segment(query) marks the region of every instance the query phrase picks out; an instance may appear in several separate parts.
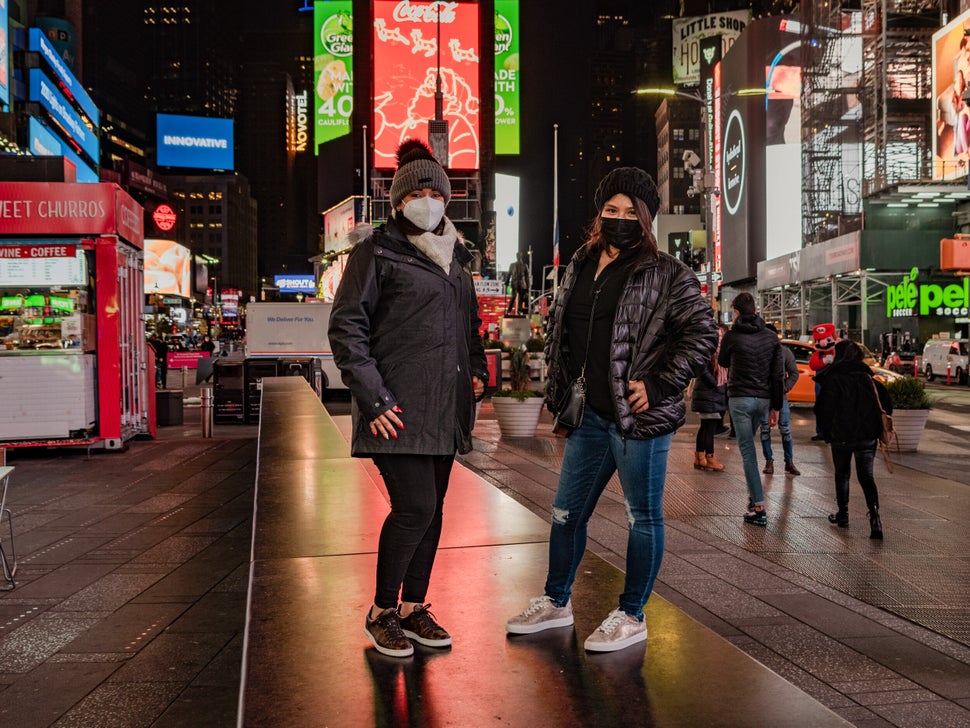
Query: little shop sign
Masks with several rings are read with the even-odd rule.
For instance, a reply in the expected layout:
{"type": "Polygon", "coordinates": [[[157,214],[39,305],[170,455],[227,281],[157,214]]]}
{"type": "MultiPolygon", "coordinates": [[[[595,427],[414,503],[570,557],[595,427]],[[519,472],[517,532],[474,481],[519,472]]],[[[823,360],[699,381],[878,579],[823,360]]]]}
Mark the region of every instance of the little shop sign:
{"type": "Polygon", "coordinates": [[[960,316],[970,315],[970,277],[957,278],[953,284],[946,285],[932,284],[917,284],[918,269],[914,267],[899,285],[887,287],[887,317],[907,317],[915,315],[960,316]]]}

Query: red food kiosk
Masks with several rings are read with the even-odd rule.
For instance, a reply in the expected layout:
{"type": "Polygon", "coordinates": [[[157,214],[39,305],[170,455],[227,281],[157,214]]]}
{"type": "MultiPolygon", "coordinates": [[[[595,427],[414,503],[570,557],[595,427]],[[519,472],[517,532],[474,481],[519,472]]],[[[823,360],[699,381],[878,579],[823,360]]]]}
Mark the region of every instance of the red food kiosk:
{"type": "Polygon", "coordinates": [[[135,435],[155,435],[153,360],[147,353],[144,327],[143,208],[115,184],[0,182],[0,447],[71,445],[119,449],[135,435]]]}

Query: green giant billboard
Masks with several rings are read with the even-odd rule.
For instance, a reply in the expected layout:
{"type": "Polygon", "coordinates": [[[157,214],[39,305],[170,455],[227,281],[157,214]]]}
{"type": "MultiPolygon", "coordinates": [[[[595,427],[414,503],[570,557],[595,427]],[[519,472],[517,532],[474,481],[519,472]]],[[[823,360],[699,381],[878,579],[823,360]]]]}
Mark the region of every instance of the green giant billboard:
{"type": "Polygon", "coordinates": [[[331,0],[327,2],[314,2],[314,27],[315,135],[315,150],[323,143],[350,133],[350,125],[353,108],[353,17],[351,0],[331,0]]]}
{"type": "Polygon", "coordinates": [[[520,154],[519,127],[519,113],[520,109],[518,80],[519,72],[519,33],[518,0],[495,0],[495,153],[500,154],[520,154]]]}

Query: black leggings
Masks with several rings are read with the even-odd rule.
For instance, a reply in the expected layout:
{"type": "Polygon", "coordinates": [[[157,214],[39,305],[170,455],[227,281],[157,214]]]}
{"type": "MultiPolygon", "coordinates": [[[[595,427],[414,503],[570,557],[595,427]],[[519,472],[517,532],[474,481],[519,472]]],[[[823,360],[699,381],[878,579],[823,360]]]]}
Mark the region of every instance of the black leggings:
{"type": "Polygon", "coordinates": [[[715,419],[701,419],[696,438],[695,452],[702,452],[706,454],[714,454],[714,439],[715,433],[720,425],[720,421],[715,419]]]}
{"type": "Polygon", "coordinates": [[[399,593],[404,602],[424,603],[442,527],[442,508],[455,456],[403,455],[374,455],[373,459],[382,476],[390,498],[391,510],[383,525],[379,540],[375,597],[374,602],[377,607],[384,609],[397,606],[399,593]]]}
{"type": "Polygon", "coordinates": [[[835,484],[837,504],[840,511],[847,510],[849,498],[849,489],[852,457],[855,456],[856,473],[864,494],[867,507],[870,512],[877,510],[879,505],[877,486],[874,480],[873,471],[876,449],[876,441],[847,446],[831,445],[832,456],[835,473],[835,484]]]}

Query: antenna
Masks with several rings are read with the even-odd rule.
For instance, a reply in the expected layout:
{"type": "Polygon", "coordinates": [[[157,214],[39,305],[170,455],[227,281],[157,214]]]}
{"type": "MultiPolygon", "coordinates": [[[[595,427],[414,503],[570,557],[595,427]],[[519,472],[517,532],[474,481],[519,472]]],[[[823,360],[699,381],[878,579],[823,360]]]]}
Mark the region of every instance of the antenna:
{"type": "Polygon", "coordinates": [[[436,50],[437,54],[436,69],[435,115],[433,120],[428,120],[428,137],[429,145],[435,157],[444,168],[448,168],[449,156],[448,122],[443,118],[443,98],[441,74],[441,3],[439,2],[435,4],[436,10],[436,50]]]}

